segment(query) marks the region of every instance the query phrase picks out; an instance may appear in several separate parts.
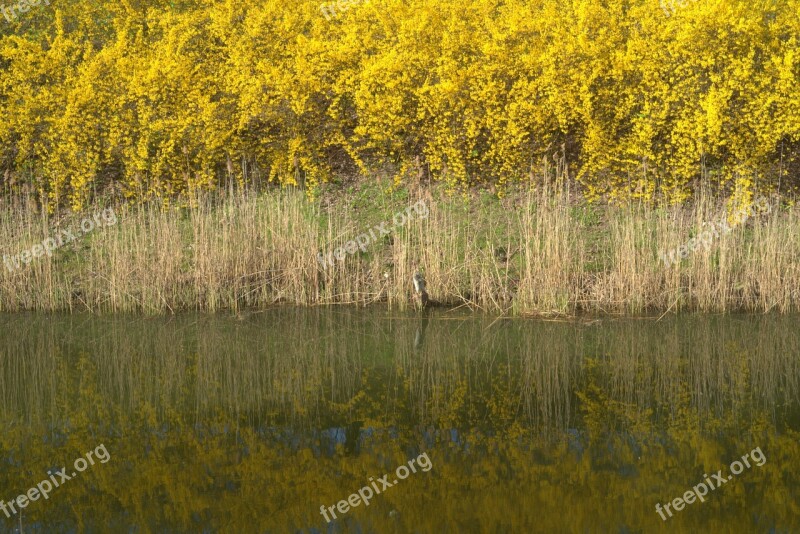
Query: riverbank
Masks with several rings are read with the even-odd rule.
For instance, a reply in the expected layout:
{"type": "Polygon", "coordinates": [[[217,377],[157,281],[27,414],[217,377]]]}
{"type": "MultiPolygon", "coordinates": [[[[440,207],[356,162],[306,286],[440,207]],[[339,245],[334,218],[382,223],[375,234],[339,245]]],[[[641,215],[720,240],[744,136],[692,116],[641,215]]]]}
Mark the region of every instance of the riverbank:
{"type": "Polygon", "coordinates": [[[629,314],[689,311],[712,312],[795,312],[800,310],[800,211],[774,199],[761,199],[739,215],[727,210],[723,200],[700,196],[692,205],[667,207],[638,204],[624,207],[587,203],[564,187],[512,192],[500,200],[487,192],[450,196],[435,188],[391,189],[387,183],[361,182],[326,192],[310,203],[300,191],[244,192],[203,198],[186,207],[95,205],[82,214],[54,217],[42,213],[31,200],[3,201],[0,210],[0,254],[9,258],[30,250],[20,267],[0,266],[0,311],[20,310],[167,313],[193,309],[209,311],[258,309],[274,305],[384,304],[400,309],[416,305],[411,278],[418,267],[424,275],[431,300],[450,306],[467,306],[492,313],[562,315],[585,313],[629,314]],[[70,228],[80,228],[87,218],[97,223],[91,232],[37,256],[36,246],[70,228]],[[116,224],[104,225],[90,214],[113,210],[116,224]]]}

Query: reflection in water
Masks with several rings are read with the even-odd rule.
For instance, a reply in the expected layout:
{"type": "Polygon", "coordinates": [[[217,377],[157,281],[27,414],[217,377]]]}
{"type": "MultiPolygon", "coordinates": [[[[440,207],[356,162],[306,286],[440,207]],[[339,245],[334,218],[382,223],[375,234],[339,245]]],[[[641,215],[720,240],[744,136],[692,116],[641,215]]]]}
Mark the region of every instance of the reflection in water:
{"type": "MultiPolygon", "coordinates": [[[[509,320],[434,311],[427,315],[360,311],[277,309],[242,320],[200,315],[165,318],[21,315],[0,316],[0,397],[3,431],[0,437],[0,499],[11,500],[54,469],[104,442],[113,459],[23,510],[21,525],[59,531],[128,531],[133,524],[144,531],[284,532],[298,530],[373,532],[565,532],[681,530],[790,532],[800,529],[798,418],[798,319],[790,317],[698,317],[604,321],[597,324],[509,320]],[[427,451],[435,468],[416,475],[328,526],[320,514],[320,504],[339,502],[366,482],[427,451]],[[758,446],[768,460],[663,523],[654,506],[681,495],[707,473],[715,473],[758,446]]],[[[20,519],[0,517],[0,530],[19,528],[20,519]]]]}
{"type": "Polygon", "coordinates": [[[419,321],[419,325],[416,331],[414,342],[414,349],[419,351],[422,347],[425,339],[425,335],[427,328],[431,311],[426,308],[420,315],[419,321]]]}

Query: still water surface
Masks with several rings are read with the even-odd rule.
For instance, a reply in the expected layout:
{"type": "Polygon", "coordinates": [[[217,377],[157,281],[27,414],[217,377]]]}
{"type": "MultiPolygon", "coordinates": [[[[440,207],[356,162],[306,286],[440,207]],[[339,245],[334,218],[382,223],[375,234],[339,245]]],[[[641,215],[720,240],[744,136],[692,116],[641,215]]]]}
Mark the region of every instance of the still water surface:
{"type": "Polygon", "coordinates": [[[561,321],[506,319],[456,312],[398,313],[377,309],[357,310],[280,308],[243,317],[194,315],[159,318],[26,314],[0,315],[0,499],[9,502],[65,465],[72,472],[74,460],[104,444],[111,458],[96,463],[8,519],[0,511],[0,532],[413,532],[800,532],[800,381],[800,318],[773,316],[698,316],[561,321]],[[663,520],[654,507],[682,496],[689,490],[758,447],[765,457],[721,486],[663,520]],[[386,474],[392,486],[343,514],[335,505],[386,474]],[[431,464],[399,481],[394,468],[425,454],[431,464]],[[333,507],[338,518],[327,524],[319,507],[333,507]]]}

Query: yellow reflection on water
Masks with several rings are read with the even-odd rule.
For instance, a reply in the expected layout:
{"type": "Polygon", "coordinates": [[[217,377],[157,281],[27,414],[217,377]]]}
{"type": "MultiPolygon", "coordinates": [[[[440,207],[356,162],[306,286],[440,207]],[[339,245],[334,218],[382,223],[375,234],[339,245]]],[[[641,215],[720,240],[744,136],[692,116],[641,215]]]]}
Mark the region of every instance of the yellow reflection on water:
{"type": "MultiPolygon", "coordinates": [[[[289,310],[245,322],[193,315],[172,320],[35,316],[0,318],[0,398],[3,404],[0,444],[0,499],[11,500],[46,477],[47,469],[60,468],[103,442],[112,456],[108,463],[95,465],[22,511],[21,524],[49,529],[174,531],[281,532],[327,528],[319,507],[332,505],[425,450],[434,468],[408,477],[335,523],[339,531],[409,532],[454,532],[737,531],[798,530],[797,468],[800,457],[797,428],[798,340],[792,319],[695,318],[691,321],[611,321],[597,324],[508,321],[458,316],[382,316],[370,312],[342,314],[289,310]],[[664,522],[654,510],[758,446],[768,459],[664,522]]],[[[20,517],[0,517],[0,525],[19,526],[20,517]]]]}

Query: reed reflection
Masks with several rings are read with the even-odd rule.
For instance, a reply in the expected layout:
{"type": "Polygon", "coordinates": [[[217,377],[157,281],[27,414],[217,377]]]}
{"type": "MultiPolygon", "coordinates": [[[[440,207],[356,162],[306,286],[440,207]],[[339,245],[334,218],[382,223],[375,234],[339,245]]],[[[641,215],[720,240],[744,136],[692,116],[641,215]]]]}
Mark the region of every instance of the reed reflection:
{"type": "Polygon", "coordinates": [[[26,510],[29,524],[97,527],[146,525],[155,530],[232,529],[271,531],[320,527],[319,502],[334,502],[363,485],[363,481],[426,451],[436,468],[366,509],[350,514],[341,529],[371,528],[382,532],[519,529],[591,530],[598,527],[656,530],[662,522],[650,507],[735,456],[760,446],[771,461],[704,505],[671,520],[669,528],[730,528],[740,524],[791,530],[799,525],[786,500],[796,492],[798,361],[796,317],[746,317],[603,321],[599,323],[510,320],[435,312],[428,315],[277,309],[242,320],[201,315],[159,319],[29,315],[0,316],[0,400],[4,404],[0,488],[21,492],[45,469],[103,442],[114,452],[107,469],[86,475],[86,485],[64,488],[65,496],[26,510]],[[562,514],[564,502],[580,502],[580,513],[562,514]],[[444,512],[432,515],[431,502],[444,512]]]}

